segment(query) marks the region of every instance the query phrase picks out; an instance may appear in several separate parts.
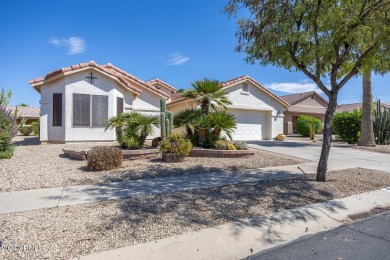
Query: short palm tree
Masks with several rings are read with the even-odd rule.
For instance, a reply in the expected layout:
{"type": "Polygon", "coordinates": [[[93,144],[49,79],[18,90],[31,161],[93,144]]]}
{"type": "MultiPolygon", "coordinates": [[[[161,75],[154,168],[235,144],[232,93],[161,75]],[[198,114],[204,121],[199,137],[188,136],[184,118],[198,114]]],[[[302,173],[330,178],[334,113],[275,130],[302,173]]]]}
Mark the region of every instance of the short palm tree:
{"type": "Polygon", "coordinates": [[[123,135],[123,128],[129,118],[129,114],[127,113],[122,113],[118,115],[110,118],[109,118],[106,125],[105,132],[107,129],[111,129],[115,128],[116,132],[116,136],[117,140],[120,140],[123,135]]]}
{"type": "Polygon", "coordinates": [[[134,129],[138,134],[139,136],[141,146],[142,144],[143,146],[147,137],[147,136],[153,134],[153,126],[158,127],[160,122],[159,116],[153,115],[146,115],[136,112],[134,112],[130,114],[129,119],[127,123],[127,127],[134,129]]]}
{"type": "Polygon", "coordinates": [[[196,119],[199,117],[203,114],[203,110],[193,109],[187,109],[185,110],[180,112],[174,116],[174,121],[173,123],[175,128],[184,127],[185,127],[187,135],[190,136],[194,134],[194,132],[192,128],[195,124],[196,119]]]}
{"type": "Polygon", "coordinates": [[[193,89],[187,90],[182,94],[183,97],[193,99],[198,102],[201,106],[202,111],[207,114],[211,111],[216,111],[220,107],[226,109],[227,105],[231,105],[232,103],[227,97],[227,93],[221,89],[219,81],[206,78],[202,80],[191,83],[193,89]]]}
{"type": "Polygon", "coordinates": [[[232,140],[232,136],[231,135],[236,127],[235,116],[231,113],[224,111],[217,111],[212,113],[208,115],[210,118],[211,123],[212,121],[212,129],[213,127],[212,134],[218,135],[220,135],[222,131],[232,140]]]}

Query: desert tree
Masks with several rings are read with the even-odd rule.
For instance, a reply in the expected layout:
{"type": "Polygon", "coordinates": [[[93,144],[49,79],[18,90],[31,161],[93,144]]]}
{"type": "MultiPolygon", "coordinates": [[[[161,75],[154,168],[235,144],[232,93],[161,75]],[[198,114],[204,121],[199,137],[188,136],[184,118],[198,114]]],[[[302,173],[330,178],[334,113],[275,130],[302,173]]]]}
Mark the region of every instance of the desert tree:
{"type": "Polygon", "coordinates": [[[389,0],[249,0],[230,0],[225,7],[225,11],[229,16],[242,15],[239,11],[242,7],[246,10],[245,17],[238,20],[238,30],[236,34],[238,40],[237,51],[243,51],[247,54],[246,61],[252,63],[258,62],[263,65],[272,65],[290,70],[297,70],[302,72],[318,86],[329,99],[329,104],[325,114],[322,148],[316,176],[317,181],[326,181],[326,172],[332,137],[332,119],[337,107],[337,99],[339,91],[350,79],[358,74],[366,60],[371,60],[373,55],[381,55],[381,46],[390,40],[389,0]],[[329,85],[325,84],[329,79],[329,85]]]}

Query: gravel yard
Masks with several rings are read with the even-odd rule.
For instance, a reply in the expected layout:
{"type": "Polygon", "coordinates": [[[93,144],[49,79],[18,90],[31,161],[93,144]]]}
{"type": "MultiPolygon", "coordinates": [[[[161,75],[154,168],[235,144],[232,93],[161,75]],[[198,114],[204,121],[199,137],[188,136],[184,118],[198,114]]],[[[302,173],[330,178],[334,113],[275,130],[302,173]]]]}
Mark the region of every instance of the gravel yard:
{"type": "MultiPolygon", "coordinates": [[[[377,145],[374,147],[357,146],[356,144],[348,144],[348,143],[341,140],[339,140],[334,136],[333,140],[332,141],[332,147],[341,147],[357,149],[361,150],[365,150],[373,152],[386,153],[390,153],[390,145],[377,145]]],[[[315,142],[314,142],[307,137],[300,136],[300,135],[295,134],[293,135],[289,135],[286,137],[286,141],[300,142],[305,143],[310,143],[316,145],[322,145],[322,135],[315,135],[315,142]]]]}
{"type": "MultiPolygon", "coordinates": [[[[180,175],[199,174],[207,172],[222,172],[228,170],[239,170],[296,164],[304,161],[300,159],[281,155],[259,150],[256,150],[255,155],[244,158],[237,158],[233,159],[225,158],[192,158],[188,157],[184,163],[172,164],[168,164],[163,162],[159,159],[124,161],[122,167],[111,171],[95,172],[88,172],[86,169],[86,161],[81,161],[71,160],[63,156],[62,148],[65,146],[60,144],[39,145],[38,139],[34,137],[25,137],[19,136],[14,139],[14,143],[18,146],[12,159],[8,160],[0,160],[0,192],[64,186],[93,184],[115,182],[138,179],[180,175]]],[[[73,146],[81,148],[86,148],[98,145],[96,144],[84,144],[65,145],[69,147],[73,146]]]]}
{"type": "MultiPolygon", "coordinates": [[[[3,245],[35,245],[39,251],[25,254],[27,259],[43,258],[56,259],[67,259],[73,257],[159,239],[230,222],[245,218],[268,214],[305,205],[348,196],[390,186],[390,174],[376,171],[356,168],[328,173],[328,182],[324,183],[315,182],[313,175],[235,185],[168,194],[147,196],[119,201],[110,201],[49,209],[45,209],[1,215],[0,222],[0,232],[3,245]]],[[[22,252],[7,252],[7,259],[16,259],[22,257],[22,252]]]]}

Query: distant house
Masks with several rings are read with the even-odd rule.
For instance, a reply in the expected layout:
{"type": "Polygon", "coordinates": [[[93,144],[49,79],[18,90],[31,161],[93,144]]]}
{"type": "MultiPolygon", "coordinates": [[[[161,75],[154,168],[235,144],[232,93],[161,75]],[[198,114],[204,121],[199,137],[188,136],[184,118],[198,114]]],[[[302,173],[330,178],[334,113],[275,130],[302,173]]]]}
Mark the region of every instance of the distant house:
{"type": "Polygon", "coordinates": [[[20,124],[23,120],[25,125],[31,125],[32,122],[36,122],[39,120],[40,116],[40,109],[39,107],[31,106],[10,106],[7,108],[14,112],[17,110],[17,123],[20,124]]]}
{"type": "MultiPolygon", "coordinates": [[[[349,104],[341,104],[337,106],[336,113],[345,112],[353,112],[354,110],[358,110],[362,109],[362,103],[353,103],[349,104]]],[[[388,103],[381,103],[381,108],[384,109],[390,109],[390,104],[388,103]]]]}
{"type": "MultiPolygon", "coordinates": [[[[40,78],[36,78],[28,82],[41,94],[40,139],[43,143],[49,142],[58,143],[92,141],[115,141],[115,131],[111,129],[104,131],[107,119],[123,112],[130,112],[134,111],[146,114],[160,115],[160,98],[169,99],[167,87],[160,81],[154,86],[110,64],[99,65],[92,61],[85,63],[81,63],[54,71],[40,78]]],[[[156,128],[151,138],[160,134],[156,128]]]]}
{"type": "Polygon", "coordinates": [[[282,99],[290,105],[284,112],[284,125],[283,130],[284,134],[292,134],[296,133],[296,122],[298,117],[302,115],[306,115],[315,117],[320,119],[323,124],[325,119],[325,114],[328,104],[328,102],[323,98],[315,91],[301,93],[282,96],[280,98],[282,99]]]}

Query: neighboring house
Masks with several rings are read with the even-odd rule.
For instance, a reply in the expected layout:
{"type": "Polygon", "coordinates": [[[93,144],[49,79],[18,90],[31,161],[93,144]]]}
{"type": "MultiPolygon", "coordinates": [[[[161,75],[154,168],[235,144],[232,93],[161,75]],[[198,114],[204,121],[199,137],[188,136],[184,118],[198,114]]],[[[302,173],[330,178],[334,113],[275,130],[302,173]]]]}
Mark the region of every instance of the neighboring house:
{"type": "Polygon", "coordinates": [[[40,117],[40,109],[39,107],[29,106],[10,106],[6,108],[8,108],[14,113],[16,109],[17,111],[17,123],[20,124],[24,121],[24,124],[27,125],[31,125],[32,122],[38,122],[40,117]]]}
{"type": "MultiPolygon", "coordinates": [[[[159,115],[161,98],[169,99],[169,94],[161,88],[155,87],[116,67],[111,64],[99,65],[91,61],[87,63],[82,63],[54,71],[41,78],[32,79],[28,82],[41,94],[40,135],[41,142],[61,143],[87,141],[115,141],[115,129],[104,131],[107,119],[123,112],[137,111],[146,114],[159,115]]],[[[159,135],[159,131],[155,129],[154,137],[159,135]]]]}
{"type": "Polygon", "coordinates": [[[296,133],[296,122],[298,117],[302,115],[306,115],[315,117],[320,119],[323,124],[325,119],[325,114],[328,104],[328,102],[323,98],[315,91],[307,92],[283,96],[279,97],[289,104],[289,106],[284,113],[284,126],[283,130],[284,134],[292,134],[296,133]]]}
{"type": "MultiPolygon", "coordinates": [[[[336,113],[345,112],[353,112],[354,110],[358,110],[362,109],[362,103],[354,103],[350,104],[341,104],[337,106],[336,113]]],[[[381,103],[381,107],[383,112],[383,109],[390,109],[390,104],[386,103],[381,103]]],[[[376,104],[375,107],[376,109],[376,104]]]]}
{"type": "MultiPolygon", "coordinates": [[[[228,111],[234,114],[236,118],[237,129],[233,135],[233,140],[262,140],[271,139],[283,132],[283,111],[290,105],[279,97],[248,76],[243,76],[221,83],[221,88],[228,93],[228,98],[233,104],[228,107],[228,111]]],[[[190,108],[195,108],[198,106],[194,100],[181,97],[179,93],[172,93],[170,102],[167,104],[167,108],[175,114],[183,110],[190,108]]]]}

